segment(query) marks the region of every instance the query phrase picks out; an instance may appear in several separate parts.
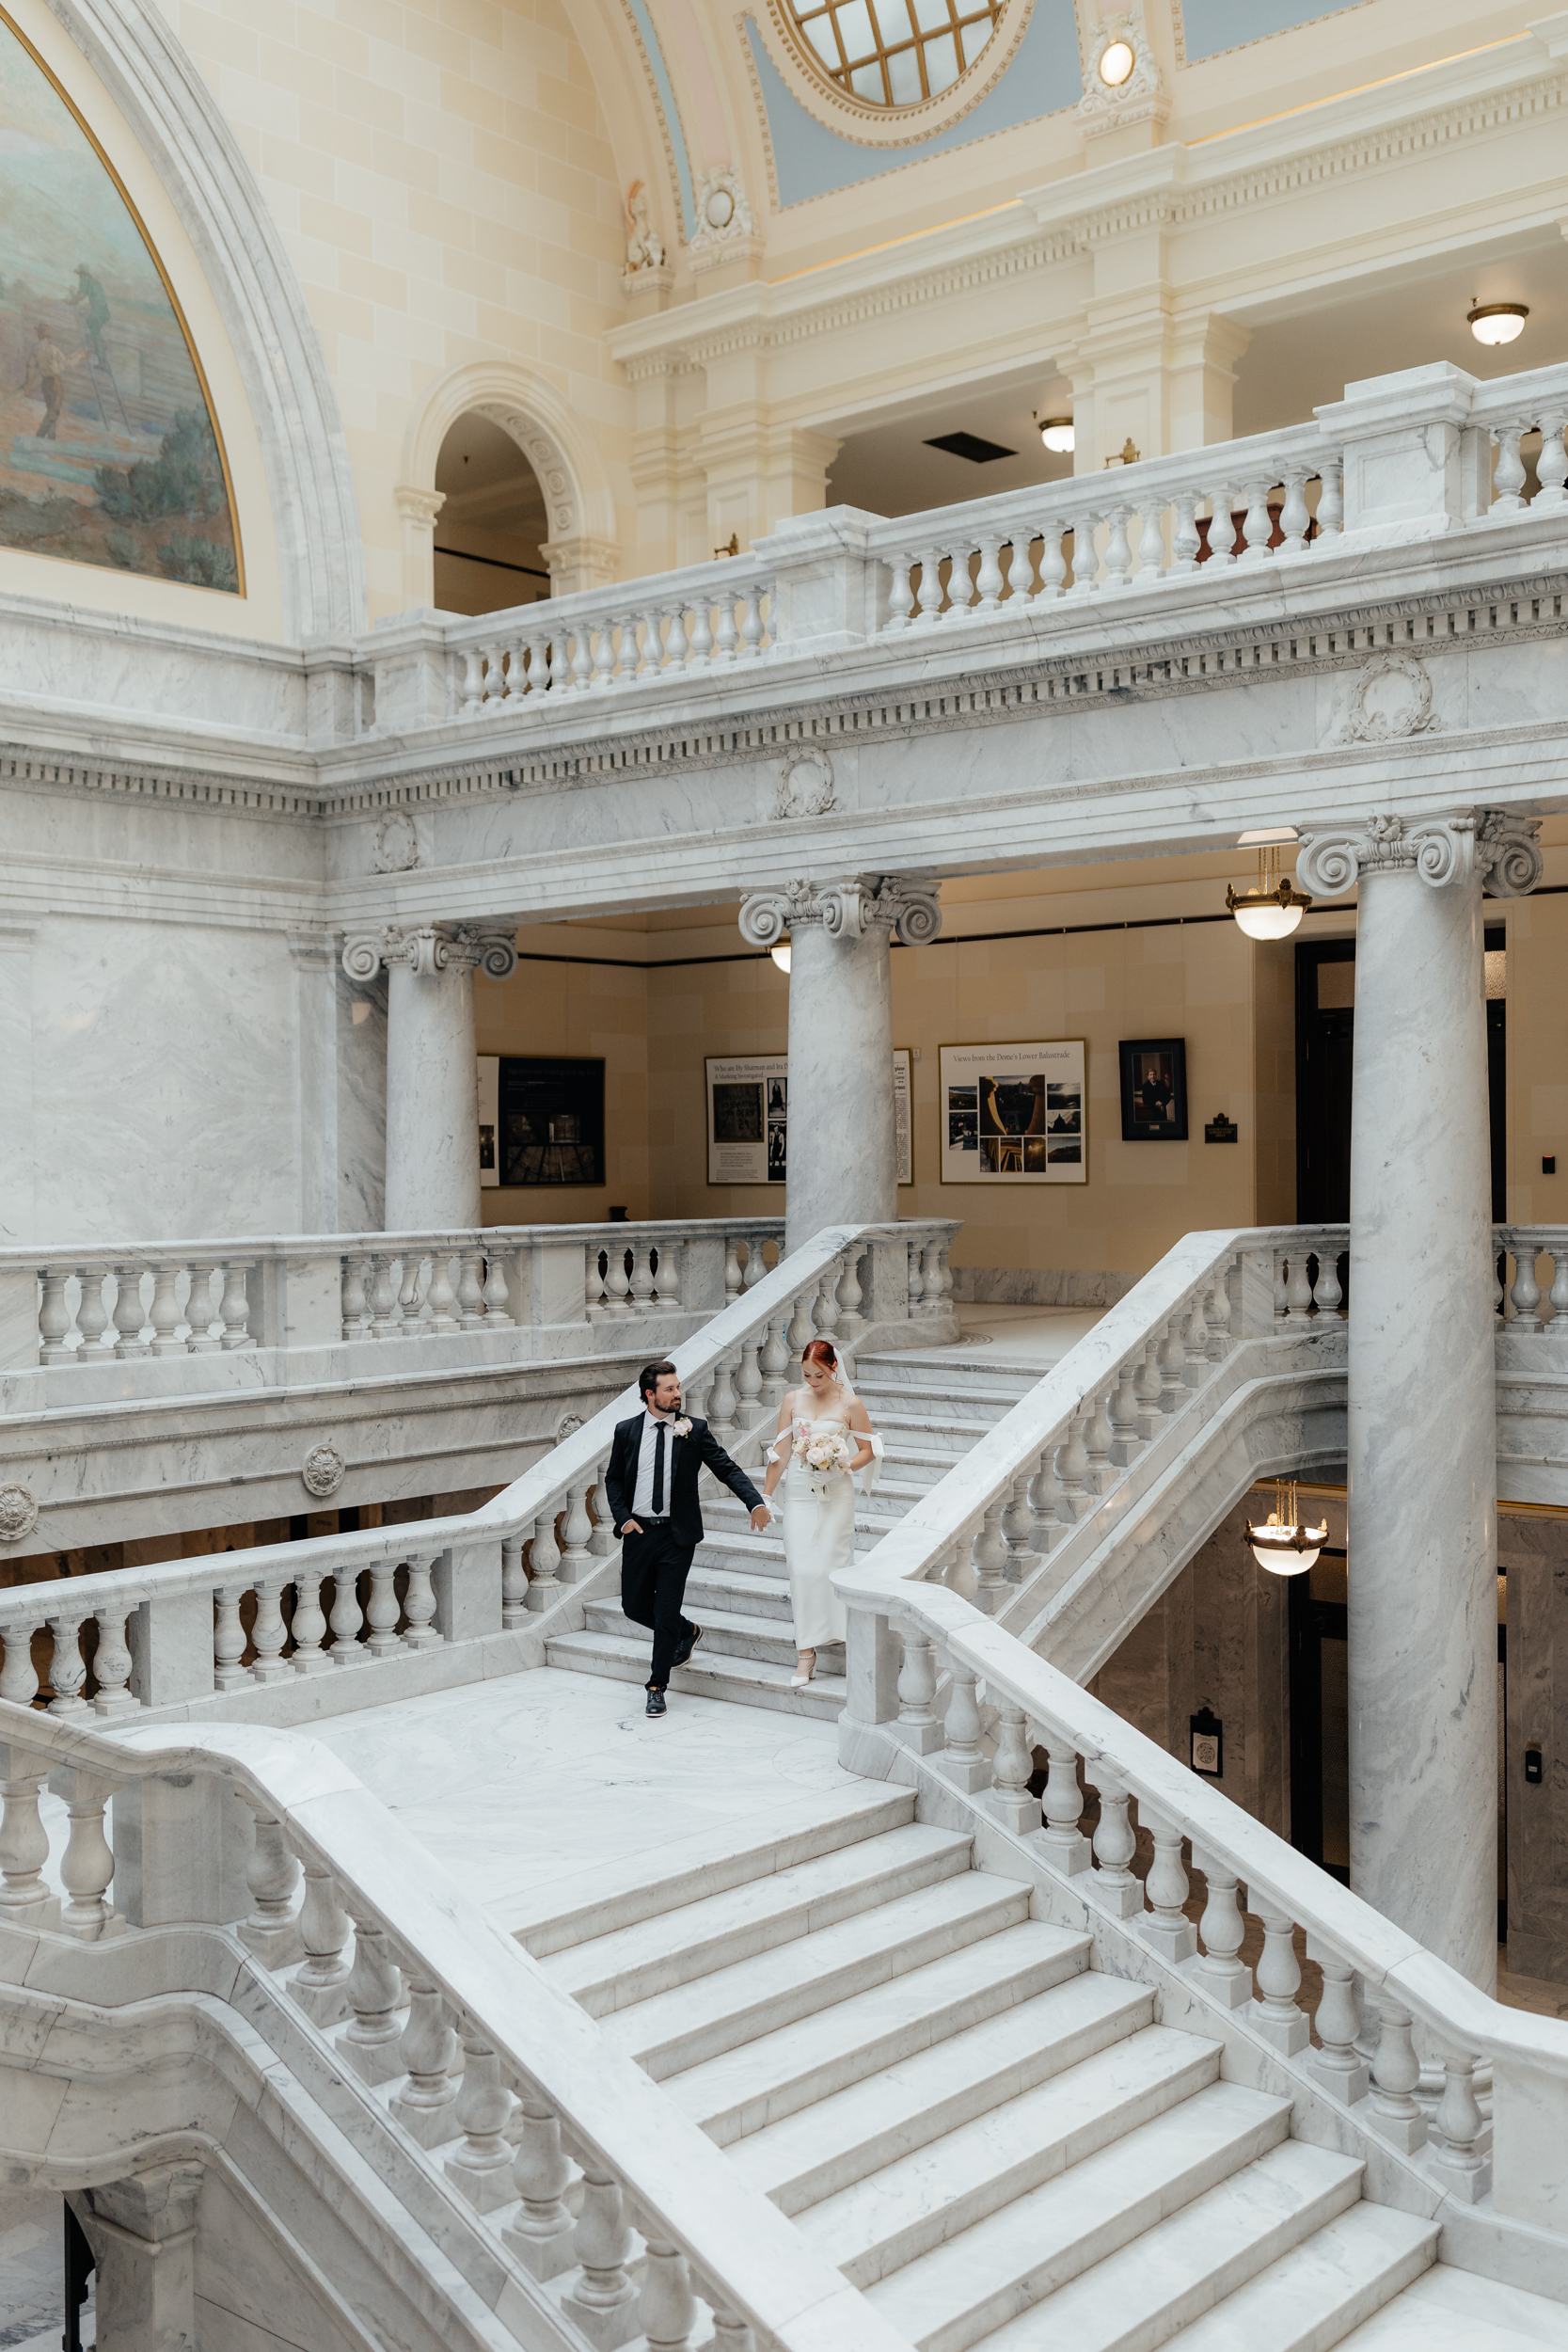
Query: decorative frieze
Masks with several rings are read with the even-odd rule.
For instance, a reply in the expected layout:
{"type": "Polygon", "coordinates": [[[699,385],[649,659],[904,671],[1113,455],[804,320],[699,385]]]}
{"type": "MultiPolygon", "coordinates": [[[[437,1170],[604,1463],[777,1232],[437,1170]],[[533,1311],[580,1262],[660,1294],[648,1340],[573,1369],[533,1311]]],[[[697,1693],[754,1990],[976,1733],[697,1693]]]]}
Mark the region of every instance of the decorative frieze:
{"type": "Polygon", "coordinates": [[[1368,874],[1412,869],[1433,888],[1481,881],[1492,897],[1517,898],[1532,892],[1543,879],[1544,860],[1538,842],[1539,820],[1519,818],[1507,811],[1470,809],[1407,818],[1394,813],[1371,815],[1358,826],[1302,834],[1296,869],[1297,883],[1314,898],[1332,898],[1344,895],[1368,874]]]}

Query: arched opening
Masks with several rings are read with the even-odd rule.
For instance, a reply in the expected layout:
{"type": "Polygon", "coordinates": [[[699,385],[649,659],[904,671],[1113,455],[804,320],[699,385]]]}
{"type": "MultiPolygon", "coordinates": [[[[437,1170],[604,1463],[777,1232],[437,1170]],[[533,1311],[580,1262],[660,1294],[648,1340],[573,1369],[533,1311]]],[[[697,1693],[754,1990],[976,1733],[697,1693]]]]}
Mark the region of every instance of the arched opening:
{"type": "Polygon", "coordinates": [[[486,415],[468,409],[447,430],[436,459],[435,486],[444,497],[435,529],[435,601],[439,609],[469,616],[538,601],[550,594],[550,576],[541,548],[550,535],[544,491],[534,469],[510,432],[486,415]]]}

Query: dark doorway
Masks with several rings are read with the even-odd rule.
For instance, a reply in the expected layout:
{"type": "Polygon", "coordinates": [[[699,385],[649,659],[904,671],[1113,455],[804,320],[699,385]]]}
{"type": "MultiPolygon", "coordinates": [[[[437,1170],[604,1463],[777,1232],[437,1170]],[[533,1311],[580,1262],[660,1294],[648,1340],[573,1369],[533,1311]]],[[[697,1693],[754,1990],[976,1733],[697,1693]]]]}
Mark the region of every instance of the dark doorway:
{"type": "Polygon", "coordinates": [[[1324,1548],[1309,1573],[1291,1579],[1289,1599],[1291,1768],[1291,1837],[1295,1848],[1348,1886],[1349,1864],[1347,1554],[1344,1549],[1324,1548]]]}
{"type": "MultiPolygon", "coordinates": [[[[1348,1222],[1350,1213],[1350,1157],[1355,947],[1354,938],[1297,944],[1296,958],[1297,1221],[1307,1224],[1348,1222]]],[[[1488,991],[1486,1006],[1493,1221],[1502,1223],[1506,1215],[1506,1059],[1505,930],[1500,925],[1485,931],[1488,991]]]]}

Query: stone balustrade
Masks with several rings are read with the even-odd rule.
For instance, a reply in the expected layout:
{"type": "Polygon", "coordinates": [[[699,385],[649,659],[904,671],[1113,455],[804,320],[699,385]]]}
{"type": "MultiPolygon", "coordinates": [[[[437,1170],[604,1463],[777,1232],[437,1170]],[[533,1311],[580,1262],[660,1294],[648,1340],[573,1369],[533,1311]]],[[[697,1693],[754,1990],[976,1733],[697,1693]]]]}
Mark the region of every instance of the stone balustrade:
{"type": "Polygon", "coordinates": [[[295,2115],[291,2094],[328,2070],[340,2128],[366,2163],[390,2219],[422,2246],[437,2212],[444,2280],[480,2265],[519,2342],[729,2352],[908,2352],[897,2334],[631,2060],[613,2052],[590,2016],[326,1749],[230,1725],[117,1734],[0,1704],[0,1927],[24,1935],[34,1988],[59,1978],[69,2001],[110,2017],[125,1994],[127,1948],[146,1931],[182,1923],[133,1998],[155,1984],[162,2010],[244,2017],[246,2031],[228,2064],[253,2084],[262,2114],[295,2115]],[[55,1868],[40,1799],[45,1784],[67,1804],[69,1829],[55,1868]],[[228,1858],[243,1836],[244,1883],[228,1858]]]}
{"type": "Polygon", "coordinates": [[[685,1329],[754,1284],[782,1246],[783,1219],[759,1217],[485,1228],[461,1232],[309,1236],[0,1250],[0,1375],[62,1367],[78,1375],[115,1366],[114,1396],[137,1394],[141,1383],[118,1368],[266,1351],[271,1378],[321,1376],[328,1367],[302,1362],[309,1351],[436,1340],[449,1343],[436,1361],[458,1361],[474,1335],[493,1338],[520,1358],[596,1347],[592,1327],[622,1325],[634,1318],[686,1317],[685,1329]]]}
{"type": "MultiPolygon", "coordinates": [[[[425,1654],[536,1629],[550,1610],[581,1603],[585,1581],[607,1568],[613,1547],[603,1513],[594,1513],[616,1422],[639,1406],[636,1390],[626,1390],[476,1513],[213,1555],[203,1559],[0,1589],[0,1698],[27,1707],[46,1692],[49,1712],[74,1721],[208,1702],[230,1713],[243,1696],[263,1716],[288,1715],[287,1691],[309,1677],[377,1668],[377,1697],[398,1696],[428,1680],[425,1654]]],[[[762,1224],[752,1226],[745,1263],[734,1227],[715,1240],[715,1280],[733,1295],[673,1352],[689,1404],[731,1451],[743,1453],[776,1412],[791,1366],[813,1335],[832,1335],[849,1358],[870,1336],[881,1346],[950,1337],[946,1261],[956,1224],[921,1222],[830,1231],[765,1270],[762,1224]]],[[[622,1262],[651,1263],[657,1246],[639,1237],[660,1229],[614,1225],[568,1243],[579,1300],[595,1233],[604,1231],[622,1262]]],[[[601,1295],[598,1308],[622,1331],[638,1306],[601,1295]]],[[[516,1663],[531,1662],[537,1642],[522,1642],[516,1663]]],[[[302,1695],[294,1711],[312,1714],[320,1704],[302,1695]]],[[[679,1256],[681,1227],[662,1229],[679,1256]]]]}

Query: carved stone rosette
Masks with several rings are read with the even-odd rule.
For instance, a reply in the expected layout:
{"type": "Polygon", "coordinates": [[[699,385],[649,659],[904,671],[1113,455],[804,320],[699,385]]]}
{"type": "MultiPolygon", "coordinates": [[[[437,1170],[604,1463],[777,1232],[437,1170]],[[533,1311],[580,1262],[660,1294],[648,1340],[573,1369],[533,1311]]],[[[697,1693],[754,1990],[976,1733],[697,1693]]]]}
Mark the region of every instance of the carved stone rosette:
{"type": "Polygon", "coordinates": [[[387,926],[376,932],[348,936],[341,960],[347,977],[362,983],[372,979],[381,966],[407,965],[419,977],[434,977],[445,971],[481,969],[493,980],[505,980],[515,971],[517,958],[514,936],[507,930],[437,924],[407,928],[387,926]]]}
{"type": "Polygon", "coordinates": [[[743,901],[738,923],[743,937],[753,946],[769,948],[797,929],[820,924],[832,938],[858,939],[880,925],[908,946],[929,944],[939,936],[942,922],[936,890],[892,876],[871,874],[821,884],[803,879],[789,882],[783,890],[753,893],[743,901]]]}
{"type": "Polygon", "coordinates": [[[1544,860],[1538,844],[1539,823],[1500,810],[1468,809],[1407,819],[1394,814],[1371,816],[1359,826],[1301,834],[1296,868],[1296,884],[1319,899],[1344,896],[1366,874],[1412,869],[1433,888],[1464,883],[1478,878],[1494,898],[1518,898],[1534,890],[1543,877],[1544,860]]]}

